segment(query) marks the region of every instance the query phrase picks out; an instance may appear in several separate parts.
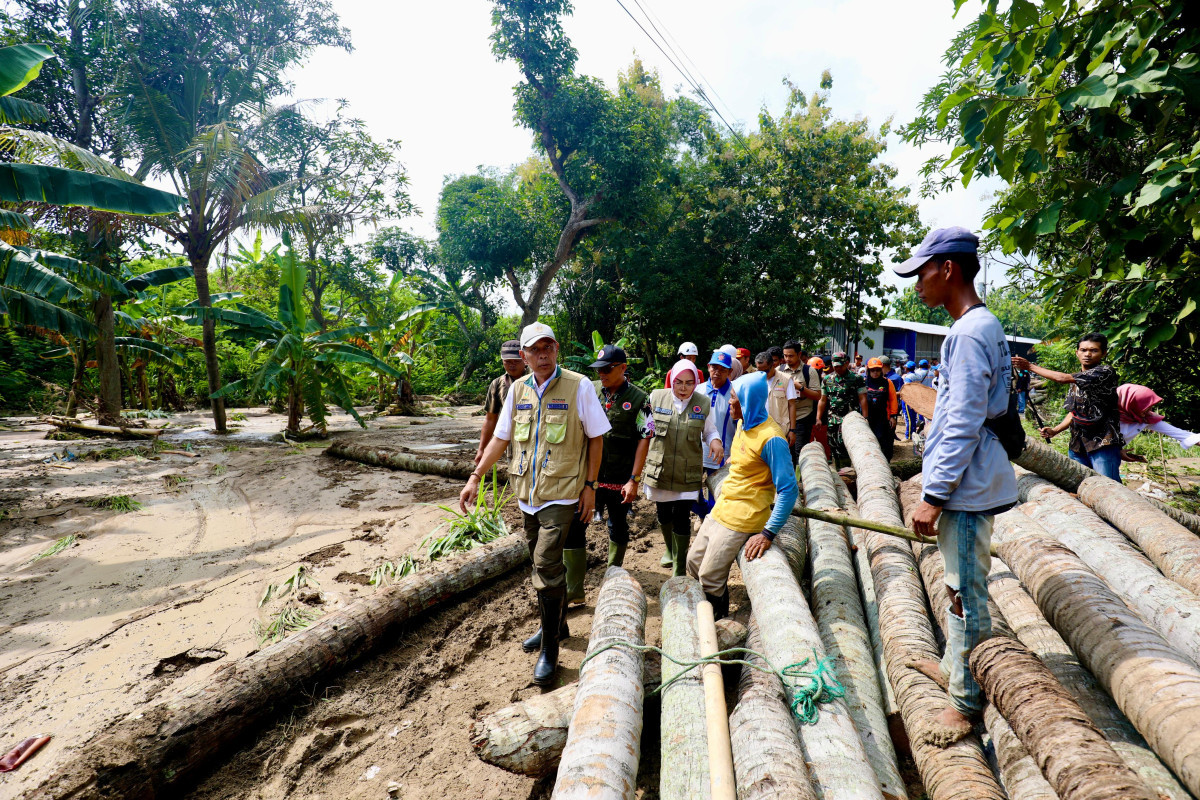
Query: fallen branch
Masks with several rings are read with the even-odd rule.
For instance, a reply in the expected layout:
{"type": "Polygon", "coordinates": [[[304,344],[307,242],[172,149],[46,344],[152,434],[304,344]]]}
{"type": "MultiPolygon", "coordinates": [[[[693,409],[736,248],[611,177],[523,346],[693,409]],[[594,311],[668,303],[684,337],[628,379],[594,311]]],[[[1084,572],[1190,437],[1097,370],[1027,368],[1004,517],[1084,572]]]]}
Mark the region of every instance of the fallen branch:
{"type": "Polygon", "coordinates": [[[122,797],[150,798],[179,796],[178,785],[196,774],[246,732],[269,715],[274,705],[304,686],[340,670],[382,641],[393,627],[475,585],[514,569],[530,557],[525,537],[517,534],[476,548],[397,582],[324,617],[303,631],[223,667],[202,680],[174,692],[163,701],[126,718],[83,747],[60,771],[37,790],[36,797],[71,797],[76,800],[122,797]]]}
{"type": "Polygon", "coordinates": [[[113,426],[83,423],[67,417],[45,416],[40,418],[41,422],[53,425],[61,429],[66,429],[93,436],[114,436],[119,438],[140,439],[153,439],[161,435],[166,428],[134,428],[122,426],[113,426]]]}
{"type": "Polygon", "coordinates": [[[1127,767],[1073,698],[1036,657],[1017,641],[1004,637],[997,637],[984,642],[972,651],[970,662],[972,674],[1040,767],[1043,774],[1062,800],[1090,800],[1095,797],[1116,800],[1156,800],[1155,796],[1134,772],[1127,767]]]}
{"type": "Polygon", "coordinates": [[[427,459],[393,449],[358,443],[343,439],[337,439],[324,451],[328,455],[375,466],[424,474],[433,474],[465,481],[473,471],[473,466],[469,463],[459,463],[444,459],[427,459]]]}
{"type": "Polygon", "coordinates": [[[597,599],[587,657],[582,669],[566,744],[561,758],[552,796],[556,800],[633,800],[637,789],[637,776],[643,715],[643,652],[631,648],[611,645],[624,643],[640,646],[644,644],[645,633],[646,597],[640,585],[622,567],[608,567],[597,599]]]}
{"type": "MultiPolygon", "coordinates": [[[[545,694],[538,694],[482,717],[471,726],[470,742],[478,757],[485,762],[514,773],[537,777],[545,776],[556,769],[565,745],[578,686],[577,680],[545,694]]],[[[746,640],[746,626],[732,619],[717,621],[718,642],[723,650],[739,646],[746,640]]],[[[661,660],[649,657],[644,663],[643,680],[647,697],[661,684],[661,660]]]]}

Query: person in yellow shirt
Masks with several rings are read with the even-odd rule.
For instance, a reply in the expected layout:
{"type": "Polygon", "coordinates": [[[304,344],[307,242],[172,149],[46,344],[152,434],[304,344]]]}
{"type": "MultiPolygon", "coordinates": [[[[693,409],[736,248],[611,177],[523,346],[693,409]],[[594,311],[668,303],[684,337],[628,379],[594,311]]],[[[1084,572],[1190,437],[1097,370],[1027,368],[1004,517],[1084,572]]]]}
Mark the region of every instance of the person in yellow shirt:
{"type": "Polygon", "coordinates": [[[686,573],[699,581],[718,618],[726,616],[729,610],[728,573],[744,545],[747,558],[753,560],[767,550],[798,500],[798,488],[791,459],[790,447],[782,429],[767,414],[768,377],[763,371],[738,378],[732,385],[741,416],[741,423],[733,442],[728,474],[712,512],[707,516],[688,552],[686,573]]]}

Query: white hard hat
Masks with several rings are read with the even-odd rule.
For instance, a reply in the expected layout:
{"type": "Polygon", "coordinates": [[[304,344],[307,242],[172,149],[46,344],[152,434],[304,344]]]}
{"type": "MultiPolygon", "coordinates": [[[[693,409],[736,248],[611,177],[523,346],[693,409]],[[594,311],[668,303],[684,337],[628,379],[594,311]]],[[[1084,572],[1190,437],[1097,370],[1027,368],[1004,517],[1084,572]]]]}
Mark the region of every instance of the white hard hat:
{"type": "Polygon", "coordinates": [[[732,359],[736,360],[738,354],[737,349],[734,345],[730,344],[725,344],[719,348],[719,351],[726,353],[730,355],[732,359]]]}
{"type": "Polygon", "coordinates": [[[678,354],[686,356],[698,356],[699,352],[697,346],[692,342],[686,341],[678,348],[678,354]]]}
{"type": "Polygon", "coordinates": [[[554,332],[547,324],[536,322],[527,326],[522,330],[520,340],[522,348],[527,348],[539,340],[547,338],[557,342],[554,332]]]}

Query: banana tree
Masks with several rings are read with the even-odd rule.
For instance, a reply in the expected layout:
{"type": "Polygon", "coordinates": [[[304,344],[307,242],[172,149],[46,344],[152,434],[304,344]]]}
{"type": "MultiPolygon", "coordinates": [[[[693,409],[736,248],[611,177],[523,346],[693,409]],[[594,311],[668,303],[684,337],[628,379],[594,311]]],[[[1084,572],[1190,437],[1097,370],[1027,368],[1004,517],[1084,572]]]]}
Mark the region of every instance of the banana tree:
{"type": "MultiPolygon", "coordinates": [[[[46,134],[6,127],[0,129],[0,154],[7,158],[0,166],[0,199],[22,210],[0,209],[0,312],[14,321],[82,339],[98,329],[97,350],[101,381],[99,421],[111,425],[120,416],[120,386],[114,338],[112,295],[122,296],[123,290],[112,274],[112,248],[107,246],[111,232],[125,224],[119,215],[157,215],[174,213],[183,201],[181,197],[145,186],[101,157],[46,134]],[[23,210],[47,206],[87,208],[99,213],[90,217],[88,237],[99,256],[95,265],[54,254],[31,254],[13,246],[26,240],[35,223],[23,210]],[[79,300],[82,291],[76,282],[96,291],[92,309],[95,323],[63,305],[79,300]],[[52,163],[26,163],[40,160],[52,163]]],[[[45,121],[45,107],[10,96],[38,76],[43,62],[53,55],[49,47],[37,43],[0,48],[0,125],[45,121]]]]}
{"type": "Polygon", "coordinates": [[[359,325],[321,333],[317,322],[309,316],[304,306],[303,289],[308,274],[291,245],[290,235],[283,236],[285,250],[278,258],[282,273],[276,317],[239,302],[232,307],[198,305],[175,309],[192,325],[206,321],[226,325],[225,335],[230,338],[258,342],[254,353],[266,353],[266,360],[252,376],[227,384],[214,393],[214,399],[222,399],[236,393],[247,392],[256,399],[277,391],[287,397],[287,423],[285,433],[294,437],[312,433],[323,436],[326,432],[328,413],[325,398],[329,398],[365,428],[366,424],[354,407],[353,398],[343,370],[356,363],[395,378],[402,377],[400,372],[368,350],[354,343],[355,339],[374,332],[374,326],[359,325]],[[306,414],[312,424],[301,430],[301,423],[306,414]]]}

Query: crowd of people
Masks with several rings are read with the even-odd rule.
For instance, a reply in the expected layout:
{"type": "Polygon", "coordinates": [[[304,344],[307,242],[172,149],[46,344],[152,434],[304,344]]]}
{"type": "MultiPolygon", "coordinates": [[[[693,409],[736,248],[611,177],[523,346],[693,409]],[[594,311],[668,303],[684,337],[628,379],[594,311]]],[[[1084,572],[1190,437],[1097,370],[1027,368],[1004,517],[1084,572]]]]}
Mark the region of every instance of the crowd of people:
{"type": "Polygon", "coordinates": [[[1071,457],[1116,480],[1124,442],[1144,429],[1161,430],[1190,448],[1200,436],[1172,427],[1150,409],[1162,399],[1145,387],[1118,384],[1115,371],[1104,362],[1108,342],[1099,334],[1084,335],[1078,344],[1079,373],[1059,373],[1010,354],[1003,327],[976,293],[978,238],[963,227],[931,231],[913,257],[893,268],[900,277],[916,277],[916,294],[930,307],[944,307],[954,320],[937,357],[893,365],[891,359],[809,354],[796,340],[757,353],[725,344],[703,360],[695,342],[683,342],[661,388],[646,391],[629,380],[627,353],[610,344],[596,354],[594,381],[558,365],[559,343],[550,326],[534,322],[501,348],[504,372],[491,383],[484,403],[485,421],[473,471],[459,498],[464,510],[476,500],[482,476],[507,452],[509,481],[522,511],[541,625],[522,647],[538,654],[533,680],[543,686],[554,684],[560,641],[569,636],[567,608],[585,600],[586,528],[597,516],[606,522],[609,566],[622,566],[629,540],[629,507],[639,495],[653,503],[664,546],[661,566],[698,580],[718,619],[729,612],[728,572],[740,552],[751,561],[769,549],[799,497],[795,468],[801,448],[812,440],[823,442],[835,466],[849,463],[841,426],[854,411],[865,417],[885,456],[891,459],[901,417],[907,435],[924,425],[923,497],[912,518],[913,531],[937,542],[944,559],[949,606],[935,611],[946,615],[947,646],[942,661],[909,663],[947,688],[951,703],[937,721],[951,733],[966,732],[983,707],[983,697],[969,670],[969,652],[991,634],[986,595],[992,519],[1018,501],[1004,422],[1025,409],[1032,376],[1069,385],[1063,421],[1040,429],[1046,440],[1069,428],[1071,457]],[[924,421],[901,401],[903,387],[914,382],[937,391],[933,417],[924,421]],[[728,469],[718,497],[713,497],[707,479],[720,469],[728,469]]]}

